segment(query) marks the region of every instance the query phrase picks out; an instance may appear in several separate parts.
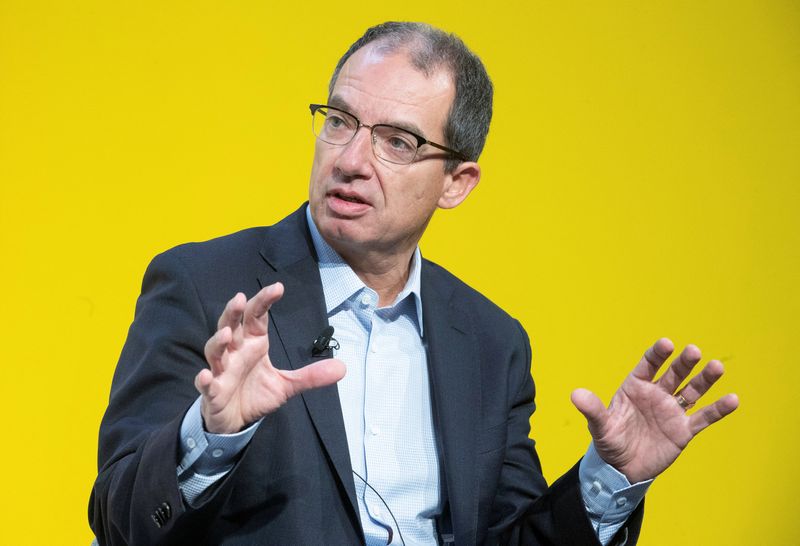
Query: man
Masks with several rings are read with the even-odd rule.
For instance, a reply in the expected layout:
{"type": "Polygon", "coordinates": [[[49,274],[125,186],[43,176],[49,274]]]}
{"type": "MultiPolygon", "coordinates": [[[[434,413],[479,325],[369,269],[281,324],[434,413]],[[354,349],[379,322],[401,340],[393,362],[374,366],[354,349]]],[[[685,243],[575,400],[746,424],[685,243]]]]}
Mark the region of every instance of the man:
{"type": "Polygon", "coordinates": [[[607,408],[589,391],[577,390],[571,398],[588,421],[594,442],[583,460],[548,488],[528,434],[534,394],[528,338],[518,322],[439,267],[421,258],[417,245],[435,209],[457,207],[480,181],[479,157],[491,117],[491,84],[480,61],[455,37],[422,24],[388,23],[371,29],[345,53],[332,77],[327,105],[310,105],[317,137],[308,204],[273,227],[249,230],[202,244],[184,245],[158,256],[148,268],[133,324],[118,366],[100,436],[99,471],[90,506],[91,524],[101,544],[584,544],[635,543],[642,515],[641,499],[651,480],[671,464],[696,433],[736,409],[737,397],[729,395],[687,417],[685,413],[723,373],[719,361],[710,361],[679,393],[675,392],[701,358],[697,347],[687,346],[656,382],[653,377],[674,348],[665,338],[650,347],[607,408]]]}

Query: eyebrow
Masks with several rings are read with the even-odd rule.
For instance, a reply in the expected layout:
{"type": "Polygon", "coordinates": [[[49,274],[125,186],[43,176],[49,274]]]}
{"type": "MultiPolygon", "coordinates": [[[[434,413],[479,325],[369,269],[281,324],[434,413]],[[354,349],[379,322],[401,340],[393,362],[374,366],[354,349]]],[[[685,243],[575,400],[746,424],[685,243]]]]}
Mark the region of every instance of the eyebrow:
{"type": "MultiPolygon", "coordinates": [[[[379,122],[372,125],[386,125],[401,129],[419,136],[427,140],[421,128],[412,122],[394,121],[388,122],[379,122]]],[[[330,106],[352,114],[352,107],[343,99],[338,94],[330,97],[328,104],[330,106]]]]}

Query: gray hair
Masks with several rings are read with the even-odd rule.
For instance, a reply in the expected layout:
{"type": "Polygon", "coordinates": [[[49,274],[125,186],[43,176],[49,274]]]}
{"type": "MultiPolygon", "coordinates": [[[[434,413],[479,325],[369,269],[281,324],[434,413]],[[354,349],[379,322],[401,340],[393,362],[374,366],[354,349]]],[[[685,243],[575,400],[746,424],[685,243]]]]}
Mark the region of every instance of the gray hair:
{"type": "MultiPolygon", "coordinates": [[[[477,161],[484,147],[492,116],[493,87],[482,61],[454,34],[450,34],[425,23],[405,22],[386,22],[368,29],[340,58],[329,83],[329,99],[344,63],[357,51],[371,42],[379,42],[380,50],[387,53],[402,50],[407,51],[412,65],[427,76],[440,69],[448,70],[454,80],[455,96],[444,127],[445,145],[458,151],[471,161],[477,161]]],[[[445,172],[451,172],[461,161],[455,157],[445,162],[445,172]]]]}

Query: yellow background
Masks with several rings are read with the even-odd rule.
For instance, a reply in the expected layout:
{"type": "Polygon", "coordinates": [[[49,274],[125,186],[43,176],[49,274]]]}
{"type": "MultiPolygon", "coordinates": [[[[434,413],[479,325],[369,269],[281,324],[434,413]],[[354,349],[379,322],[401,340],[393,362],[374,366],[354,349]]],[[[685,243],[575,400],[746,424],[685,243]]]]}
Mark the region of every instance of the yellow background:
{"type": "Polygon", "coordinates": [[[96,433],[145,266],[155,253],[187,240],[202,240],[249,226],[273,223],[295,208],[305,197],[313,144],[307,103],[325,100],[327,80],[338,57],[366,26],[388,19],[424,20],[458,33],[483,58],[496,85],[495,119],[483,159],[483,182],[462,208],[438,215],[422,242],[423,254],[443,264],[521,319],[532,336],[539,408],[532,425],[549,481],[572,465],[589,444],[584,422],[568,400],[572,388],[586,385],[606,400],[648,344],[663,334],[725,360],[729,374],[711,395],[738,392],[743,407],[726,421],[701,435],[650,490],[641,545],[798,544],[800,532],[796,511],[799,476],[797,343],[800,150],[800,6],[796,1],[560,2],[371,1],[358,3],[234,1],[81,1],[1,0],[0,7],[0,331],[2,338],[0,544],[89,544],[86,507],[95,472],[96,433]]]}

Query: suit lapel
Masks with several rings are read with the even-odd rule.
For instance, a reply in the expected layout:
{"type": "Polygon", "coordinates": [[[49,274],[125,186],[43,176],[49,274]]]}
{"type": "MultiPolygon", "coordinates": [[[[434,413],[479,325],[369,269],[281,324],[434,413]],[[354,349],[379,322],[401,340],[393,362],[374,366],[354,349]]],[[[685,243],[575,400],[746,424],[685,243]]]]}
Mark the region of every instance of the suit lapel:
{"type": "MultiPolygon", "coordinates": [[[[477,457],[476,435],[480,418],[480,369],[475,361],[478,350],[475,333],[466,313],[462,312],[454,295],[454,284],[423,260],[421,285],[425,341],[428,349],[428,362],[437,436],[439,440],[441,460],[456,544],[475,544],[477,536],[476,526],[478,495],[476,481],[468,478],[474,473],[477,457]]],[[[280,344],[288,358],[287,365],[295,370],[311,361],[311,344],[328,323],[319,271],[313,246],[305,220],[305,206],[301,208],[271,229],[269,237],[261,253],[269,267],[258,279],[262,287],[280,281],[285,287],[284,297],[270,309],[270,344],[280,344]]],[[[359,521],[352,471],[338,391],[335,385],[306,392],[301,395],[323,445],[349,498],[355,524],[359,521]]]]}
{"type": "MultiPolygon", "coordinates": [[[[305,219],[305,205],[288,218],[271,228],[270,235],[261,253],[271,268],[258,277],[261,287],[280,281],[285,285],[284,297],[270,309],[270,340],[271,346],[277,341],[282,347],[288,357],[288,366],[293,369],[300,368],[312,361],[311,347],[314,340],[328,323],[318,266],[305,219]]],[[[332,386],[306,391],[301,396],[321,441],[330,458],[350,501],[356,523],[358,523],[358,511],[346,434],[337,386],[332,386]]],[[[270,349],[271,355],[277,351],[270,349]]]]}
{"type": "Polygon", "coordinates": [[[475,358],[478,353],[475,334],[467,315],[459,310],[452,282],[446,282],[430,264],[423,262],[421,286],[423,309],[424,333],[428,348],[429,369],[437,433],[440,443],[440,451],[451,518],[456,544],[475,544],[478,495],[473,477],[477,456],[476,438],[480,416],[480,370],[475,358]]]}

